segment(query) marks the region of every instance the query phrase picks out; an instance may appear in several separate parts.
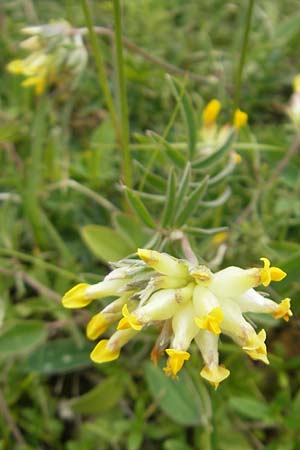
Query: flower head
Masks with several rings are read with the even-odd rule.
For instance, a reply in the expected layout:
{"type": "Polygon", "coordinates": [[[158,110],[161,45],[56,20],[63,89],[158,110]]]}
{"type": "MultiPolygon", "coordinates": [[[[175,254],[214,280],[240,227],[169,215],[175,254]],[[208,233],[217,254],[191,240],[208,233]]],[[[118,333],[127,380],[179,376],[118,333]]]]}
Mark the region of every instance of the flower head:
{"type": "Polygon", "coordinates": [[[37,95],[40,95],[45,89],[47,85],[60,84],[62,80],[70,78],[76,80],[86,65],[87,59],[87,53],[82,40],[81,34],[75,32],[67,21],[61,21],[45,25],[23,28],[22,32],[31,36],[20,43],[20,46],[30,54],[23,59],[16,59],[7,64],[7,70],[11,73],[17,75],[23,75],[24,79],[21,84],[24,88],[33,86],[37,95]]]}
{"type": "Polygon", "coordinates": [[[220,112],[221,108],[221,103],[216,99],[212,99],[206,106],[203,111],[202,116],[203,123],[205,127],[209,127],[215,124],[215,122],[220,112]]]}
{"type": "Polygon", "coordinates": [[[248,114],[243,111],[239,109],[236,109],[234,113],[233,124],[236,129],[238,129],[238,130],[246,125],[248,121],[248,114]]]}
{"type": "Polygon", "coordinates": [[[248,312],[271,314],[274,318],[288,321],[292,314],[290,307],[290,299],[286,298],[279,304],[259,293],[254,289],[260,285],[267,286],[273,281],[280,281],[287,274],[277,267],[273,267],[267,258],[261,258],[264,267],[247,269],[231,266],[214,273],[206,266],[194,264],[153,250],[138,249],[139,260],[124,260],[114,264],[113,270],[100,282],[94,285],[80,283],[65,294],[62,301],[66,308],[75,308],[87,306],[93,300],[112,296],[116,298],[90,320],[87,326],[87,338],[95,340],[112,325],[117,323],[116,329],[109,339],[101,339],[91,353],[91,359],[97,363],[109,362],[118,358],[122,347],[131,339],[148,326],[159,326],[160,332],[150,356],[154,363],[165,353],[168,357],[164,373],[175,379],[185,363],[190,359],[190,344],[194,341],[202,356],[204,364],[199,374],[216,388],[230,375],[229,370],[219,362],[218,344],[222,334],[229,336],[251,358],[268,364],[265,330],[256,331],[243,315],[248,312]]]}

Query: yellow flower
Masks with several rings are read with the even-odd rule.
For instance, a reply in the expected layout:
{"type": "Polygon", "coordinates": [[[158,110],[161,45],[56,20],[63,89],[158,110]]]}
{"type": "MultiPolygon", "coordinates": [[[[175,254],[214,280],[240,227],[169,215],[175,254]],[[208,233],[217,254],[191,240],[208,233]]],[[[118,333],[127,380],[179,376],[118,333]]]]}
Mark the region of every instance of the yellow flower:
{"type": "Polygon", "coordinates": [[[202,120],[205,127],[209,127],[213,125],[215,122],[218,116],[221,109],[221,103],[216,99],[212,99],[206,106],[203,111],[202,116],[202,120]]]}
{"type": "Polygon", "coordinates": [[[246,125],[248,120],[248,116],[247,113],[244,112],[239,109],[236,109],[234,113],[233,124],[236,129],[238,129],[238,130],[246,125]]]}
{"type": "Polygon", "coordinates": [[[86,331],[88,339],[96,339],[117,321],[116,330],[109,339],[102,339],[95,347],[91,354],[92,360],[97,363],[108,363],[118,358],[122,347],[139,332],[148,326],[159,326],[160,333],[151,353],[152,360],[156,364],[160,356],[166,352],[168,359],[164,371],[166,375],[176,378],[186,361],[190,359],[189,351],[192,341],[196,343],[204,363],[200,375],[216,389],[231,373],[219,360],[219,338],[221,334],[227,335],[253,359],[268,363],[265,329],[258,333],[243,315],[248,312],[271,314],[274,318],[288,321],[292,314],[290,307],[290,299],[286,298],[279,304],[254,289],[261,284],[267,286],[272,281],[280,281],[286,274],[280,269],[272,266],[267,258],[261,258],[264,264],[263,268],[242,269],[233,265],[213,273],[208,267],[172,257],[168,254],[146,249],[138,249],[139,260],[123,260],[115,264],[115,268],[99,283],[92,285],[81,283],[66,293],[63,299],[63,305],[68,308],[84,307],[93,300],[112,296],[117,297],[89,321],[86,331]]]}
{"type": "Polygon", "coordinates": [[[283,319],[288,322],[290,317],[294,316],[290,308],[290,298],[286,298],[281,301],[281,302],[276,308],[272,315],[276,319],[284,318],[283,319]]]}
{"type": "Polygon", "coordinates": [[[167,364],[167,365],[164,369],[164,371],[167,375],[173,377],[171,378],[175,378],[177,374],[181,369],[183,366],[185,361],[189,360],[190,356],[189,352],[173,349],[165,349],[166,352],[169,357],[167,364]]]}
{"type": "Polygon", "coordinates": [[[264,262],[264,266],[262,270],[261,268],[261,282],[264,286],[268,286],[271,282],[272,281],[280,281],[284,278],[285,278],[287,274],[284,271],[277,267],[271,267],[270,265],[270,261],[266,258],[263,257],[259,259],[264,262]]]}
{"type": "Polygon", "coordinates": [[[128,309],[127,304],[125,304],[122,309],[122,313],[124,317],[121,319],[117,327],[118,330],[122,330],[126,329],[131,328],[137,331],[139,331],[142,329],[142,325],[135,316],[128,311],[128,309]]]}
{"type": "Polygon", "coordinates": [[[223,319],[223,313],[220,307],[215,307],[217,308],[212,309],[209,313],[201,317],[196,317],[195,320],[196,325],[200,328],[203,329],[210,331],[215,334],[220,334],[221,330],[220,325],[223,319]]]}

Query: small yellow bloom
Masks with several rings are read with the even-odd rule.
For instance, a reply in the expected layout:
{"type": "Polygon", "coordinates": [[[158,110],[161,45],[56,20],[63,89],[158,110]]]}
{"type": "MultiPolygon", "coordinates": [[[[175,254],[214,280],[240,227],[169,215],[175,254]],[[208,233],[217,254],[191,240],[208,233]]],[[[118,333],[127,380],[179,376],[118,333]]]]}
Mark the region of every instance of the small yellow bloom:
{"type": "Polygon", "coordinates": [[[217,233],[213,236],[212,241],[214,245],[218,246],[225,242],[228,238],[229,237],[229,233],[226,231],[221,232],[217,233]]]}
{"type": "Polygon", "coordinates": [[[120,348],[114,349],[115,350],[110,349],[108,345],[109,340],[104,339],[106,340],[101,340],[96,346],[91,353],[90,356],[93,362],[98,363],[102,363],[109,362],[115,360],[119,357],[120,353],[120,348]]]}
{"type": "Polygon", "coordinates": [[[269,362],[267,356],[267,351],[265,343],[266,337],[266,333],[264,329],[262,329],[258,334],[254,333],[253,333],[247,337],[246,341],[246,345],[242,347],[245,352],[253,359],[256,360],[260,360],[264,362],[265,364],[269,364],[269,362]]]}
{"type": "Polygon", "coordinates": [[[169,358],[167,363],[167,367],[164,368],[164,372],[169,376],[173,378],[175,378],[177,374],[181,369],[183,366],[185,361],[189,360],[190,356],[188,352],[180,350],[172,349],[167,349],[164,351],[168,354],[169,358]]]}
{"type": "Polygon", "coordinates": [[[294,92],[299,93],[300,91],[300,74],[296,75],[293,81],[293,88],[294,92]]]}
{"type": "Polygon", "coordinates": [[[9,72],[13,74],[23,74],[24,72],[24,65],[23,60],[14,60],[9,63],[8,63],[6,67],[9,72]]]}
{"type": "Polygon", "coordinates": [[[46,81],[45,77],[41,76],[33,76],[24,80],[21,84],[23,87],[27,87],[34,86],[36,94],[39,95],[43,93],[45,89],[46,85],[46,81]]]}
{"type": "Polygon", "coordinates": [[[231,155],[232,158],[234,163],[236,164],[240,164],[242,162],[242,158],[240,154],[234,151],[233,151],[231,155]]]}
{"type": "Polygon", "coordinates": [[[92,318],[87,325],[86,332],[87,337],[88,339],[93,340],[97,339],[100,335],[104,333],[111,323],[106,319],[105,314],[101,313],[99,313],[92,317],[92,318]]]}
{"type": "Polygon", "coordinates": [[[259,259],[264,262],[264,266],[261,270],[261,282],[264,286],[268,286],[271,282],[272,281],[281,281],[287,275],[284,271],[277,267],[271,267],[270,265],[270,261],[266,258],[263,257],[259,259]]]}
{"type": "Polygon", "coordinates": [[[215,122],[218,116],[221,109],[221,103],[216,99],[212,99],[206,106],[203,111],[202,116],[203,123],[205,127],[207,127],[212,126],[215,122]]]}
{"type": "Polygon", "coordinates": [[[221,382],[227,378],[230,374],[230,371],[223,365],[218,365],[220,366],[215,366],[211,368],[207,367],[209,366],[203,366],[205,367],[201,370],[200,374],[203,378],[209,381],[209,383],[213,385],[215,389],[216,390],[221,382]]]}
{"type": "Polygon", "coordinates": [[[294,316],[290,308],[290,298],[286,298],[281,301],[281,302],[277,307],[277,308],[273,314],[272,315],[275,319],[279,319],[282,318],[286,321],[288,322],[290,317],[294,316]]]}
{"type": "Polygon", "coordinates": [[[210,331],[215,334],[220,334],[221,332],[220,325],[223,320],[223,313],[220,307],[215,307],[217,308],[212,309],[209,313],[200,318],[198,317],[195,318],[195,322],[197,326],[201,329],[204,329],[210,331]]]}
{"type": "Polygon", "coordinates": [[[142,325],[134,315],[129,312],[127,304],[125,304],[122,309],[122,313],[124,317],[121,319],[117,327],[117,330],[123,330],[131,328],[137,331],[139,331],[142,329],[142,325]]]}
{"type": "Polygon", "coordinates": [[[81,308],[86,306],[93,300],[89,298],[88,298],[86,294],[86,290],[90,285],[86,283],[80,283],[71,289],[64,295],[62,299],[62,303],[65,308],[81,308]]]}
{"type": "Polygon", "coordinates": [[[234,113],[233,123],[234,127],[238,129],[238,130],[246,125],[248,120],[248,114],[244,112],[239,109],[236,109],[234,113]]]}

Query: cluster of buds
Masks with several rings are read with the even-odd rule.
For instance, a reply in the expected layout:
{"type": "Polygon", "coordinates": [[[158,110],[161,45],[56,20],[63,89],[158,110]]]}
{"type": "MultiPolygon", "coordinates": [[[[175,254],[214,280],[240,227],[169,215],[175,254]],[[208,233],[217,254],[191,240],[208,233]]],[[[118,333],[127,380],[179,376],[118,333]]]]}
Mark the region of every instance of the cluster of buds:
{"type": "MultiPolygon", "coordinates": [[[[201,153],[207,155],[213,153],[215,148],[221,145],[227,140],[232,130],[232,126],[229,123],[222,126],[218,126],[217,120],[222,107],[220,101],[216,99],[212,99],[204,108],[202,114],[202,127],[200,131],[200,138],[205,147],[201,149],[201,153]]],[[[235,130],[238,131],[248,123],[248,114],[240,109],[236,109],[233,116],[232,124],[235,130]]],[[[233,155],[236,163],[239,163],[241,159],[239,155],[234,152],[233,155]]]]}
{"type": "Polygon", "coordinates": [[[74,287],[64,295],[62,302],[65,308],[82,308],[94,300],[113,296],[117,298],[91,319],[87,326],[86,333],[89,339],[94,340],[107,330],[110,325],[117,322],[116,330],[109,339],[100,340],[91,353],[91,359],[96,363],[103,363],[115,360],[119,357],[121,348],[131,339],[146,327],[157,324],[160,333],[150,355],[155,364],[164,352],[169,356],[164,370],[166,374],[174,378],[190,357],[188,350],[193,340],[200,351],[204,362],[200,375],[217,388],[220,382],[229,376],[229,370],[219,363],[218,345],[221,332],[230,337],[254,360],[260,360],[268,364],[267,352],[265,343],[266,335],[265,330],[256,331],[244,317],[244,312],[270,313],[274,318],[288,321],[292,313],[290,309],[290,299],[286,298],[278,304],[253,289],[259,285],[268,286],[270,282],[282,280],[287,274],[280,269],[272,266],[267,258],[261,258],[264,267],[246,269],[230,266],[213,274],[207,266],[193,264],[188,261],[174,258],[168,254],[146,249],[139,249],[137,254],[141,260],[124,260],[117,263],[113,270],[100,283],[93,285],[82,283],[74,287]]]}
{"type": "Polygon", "coordinates": [[[13,60],[7,66],[7,70],[11,73],[25,76],[21,86],[27,87],[34,86],[37,95],[41,94],[45,90],[46,86],[60,83],[62,80],[70,78],[76,82],[77,78],[81,74],[87,63],[87,51],[84,45],[80,32],[73,29],[69,23],[65,21],[60,21],[49,24],[22,28],[22,32],[30,37],[21,42],[20,46],[30,53],[26,58],[13,60]]]}

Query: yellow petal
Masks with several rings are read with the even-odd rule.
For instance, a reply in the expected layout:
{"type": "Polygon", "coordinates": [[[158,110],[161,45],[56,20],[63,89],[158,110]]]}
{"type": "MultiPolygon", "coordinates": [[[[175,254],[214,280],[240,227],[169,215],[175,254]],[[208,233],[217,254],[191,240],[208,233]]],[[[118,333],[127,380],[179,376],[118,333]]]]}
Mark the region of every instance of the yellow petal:
{"type": "Polygon", "coordinates": [[[131,328],[137,331],[139,331],[142,329],[142,325],[134,315],[130,313],[128,309],[127,304],[125,304],[122,309],[122,313],[124,317],[120,320],[118,326],[117,325],[117,330],[122,330],[126,329],[131,328]]]}
{"type": "Polygon", "coordinates": [[[8,63],[6,67],[9,72],[15,74],[23,74],[24,72],[24,64],[23,60],[14,60],[9,63],[8,63]]]}
{"type": "Polygon", "coordinates": [[[91,285],[84,283],[80,283],[71,289],[64,295],[62,299],[62,303],[65,308],[81,308],[87,306],[92,300],[93,299],[89,299],[86,295],[86,289],[91,285]]]}
{"type": "Polygon", "coordinates": [[[239,129],[246,125],[248,120],[248,116],[247,113],[244,112],[239,109],[236,109],[234,113],[233,124],[235,128],[239,129]]]}
{"type": "Polygon", "coordinates": [[[263,257],[259,259],[264,262],[264,267],[262,268],[260,273],[261,277],[261,282],[264,286],[268,286],[271,282],[272,281],[281,281],[287,274],[279,268],[277,267],[271,267],[270,265],[270,261],[266,258],[263,257]]]}
{"type": "Polygon", "coordinates": [[[223,313],[220,307],[217,307],[212,310],[206,315],[200,318],[196,317],[195,320],[196,325],[201,329],[204,329],[210,331],[215,334],[220,334],[221,332],[220,326],[219,326],[223,320],[223,313]]]}
{"type": "Polygon", "coordinates": [[[221,109],[221,103],[216,99],[212,99],[206,106],[203,111],[202,116],[203,123],[206,127],[210,126],[214,124],[218,116],[221,109]]]}
{"type": "Polygon", "coordinates": [[[110,324],[103,313],[100,313],[96,315],[92,317],[92,318],[87,325],[86,332],[87,338],[91,340],[93,340],[97,339],[100,335],[106,331],[110,324]]]}
{"type": "Polygon", "coordinates": [[[166,349],[165,351],[168,355],[169,356],[167,364],[167,366],[163,369],[166,375],[170,376],[174,379],[179,371],[180,371],[184,364],[184,361],[189,360],[190,356],[188,352],[180,350],[172,349],[166,349]]]}
{"type": "Polygon", "coordinates": [[[109,362],[115,360],[119,357],[120,353],[120,349],[114,350],[112,350],[107,346],[108,340],[101,340],[95,347],[91,353],[90,356],[93,362],[98,363],[102,363],[109,362]]]}
{"type": "Polygon", "coordinates": [[[282,300],[275,310],[272,315],[275,319],[278,319],[282,318],[286,321],[289,321],[289,318],[294,315],[293,314],[290,308],[290,298],[286,298],[282,300]]]}
{"type": "Polygon", "coordinates": [[[230,371],[223,365],[221,365],[210,368],[207,366],[203,366],[205,367],[201,370],[200,375],[207,380],[214,386],[215,390],[218,388],[220,382],[224,380],[230,375],[230,371]]]}
{"type": "Polygon", "coordinates": [[[267,349],[265,343],[266,337],[266,333],[264,329],[262,329],[258,334],[254,333],[247,337],[246,342],[246,344],[242,347],[245,352],[253,359],[256,360],[260,360],[264,362],[265,364],[269,364],[269,362],[267,356],[267,349]]]}

